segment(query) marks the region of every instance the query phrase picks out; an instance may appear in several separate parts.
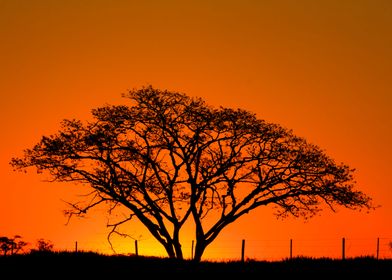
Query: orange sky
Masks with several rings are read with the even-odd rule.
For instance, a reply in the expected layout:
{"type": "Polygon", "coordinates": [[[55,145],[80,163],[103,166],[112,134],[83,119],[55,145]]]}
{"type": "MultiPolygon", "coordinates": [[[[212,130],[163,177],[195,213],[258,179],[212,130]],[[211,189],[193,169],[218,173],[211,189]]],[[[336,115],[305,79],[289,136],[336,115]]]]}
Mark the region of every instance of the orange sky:
{"type": "MultiPolygon", "coordinates": [[[[41,182],[45,178],[32,172],[27,174],[13,172],[8,163],[12,156],[21,156],[22,149],[32,147],[43,135],[55,133],[64,118],[88,119],[91,109],[101,105],[125,103],[120,94],[128,89],[149,85],[202,97],[213,106],[238,107],[255,112],[262,119],[283,125],[321,147],[338,162],[344,162],[355,168],[358,188],[371,196],[381,207],[369,214],[340,209],[337,213],[326,211],[306,222],[291,218],[281,221],[272,216],[270,208],[261,208],[229,226],[207,250],[204,257],[213,259],[240,258],[241,239],[246,239],[246,256],[263,260],[288,257],[289,239],[293,239],[293,254],[339,257],[341,237],[347,238],[347,256],[375,254],[377,236],[381,239],[381,257],[392,257],[392,252],[386,244],[392,240],[392,184],[390,178],[392,171],[392,12],[392,2],[388,0],[262,1],[145,1],[97,0],[92,1],[0,0],[0,124],[2,128],[0,144],[0,235],[22,235],[25,241],[33,243],[39,238],[51,239],[57,249],[73,249],[76,240],[80,249],[93,249],[108,253],[106,220],[101,210],[95,211],[84,220],[74,219],[67,225],[62,210],[67,209],[63,200],[73,200],[84,191],[72,185],[41,182]]],[[[140,239],[139,253],[151,255],[164,255],[163,251],[140,225],[136,223],[127,227],[128,233],[140,239]]],[[[133,241],[129,239],[116,239],[115,248],[122,253],[134,253],[133,241]]],[[[185,257],[190,253],[191,235],[184,234],[185,257]]]]}

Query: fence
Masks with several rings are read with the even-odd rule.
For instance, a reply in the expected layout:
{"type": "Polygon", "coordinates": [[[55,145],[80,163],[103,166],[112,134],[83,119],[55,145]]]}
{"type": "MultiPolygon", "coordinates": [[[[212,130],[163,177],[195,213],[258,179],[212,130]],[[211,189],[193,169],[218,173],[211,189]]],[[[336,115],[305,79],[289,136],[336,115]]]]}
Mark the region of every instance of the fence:
{"type": "MultiPolygon", "coordinates": [[[[212,243],[206,250],[202,259],[213,260],[240,260],[245,261],[246,259],[261,260],[279,260],[300,257],[327,258],[340,259],[360,257],[373,257],[379,259],[392,259],[392,250],[391,246],[392,238],[383,237],[375,238],[351,238],[343,237],[339,239],[335,238],[323,239],[289,239],[285,240],[279,239],[274,240],[252,239],[240,239],[234,242],[226,243],[212,243]]],[[[150,256],[167,256],[161,244],[156,243],[136,240],[131,242],[127,241],[123,241],[121,246],[117,245],[116,251],[120,254],[130,254],[150,256]]],[[[74,248],[57,248],[60,249],[82,251],[93,251],[101,253],[114,253],[107,244],[94,242],[75,242],[74,248]]],[[[195,242],[193,240],[187,244],[183,244],[182,249],[185,258],[191,259],[194,253],[195,242]]]]}
{"type": "Polygon", "coordinates": [[[392,258],[391,238],[345,238],[315,239],[298,239],[276,240],[239,240],[235,245],[229,246],[211,247],[210,254],[205,254],[213,256],[216,255],[213,251],[218,252],[220,256],[226,256],[226,259],[238,259],[242,260],[246,259],[265,260],[277,260],[288,259],[298,257],[331,258],[336,259],[340,259],[369,256],[379,259],[392,258]]]}

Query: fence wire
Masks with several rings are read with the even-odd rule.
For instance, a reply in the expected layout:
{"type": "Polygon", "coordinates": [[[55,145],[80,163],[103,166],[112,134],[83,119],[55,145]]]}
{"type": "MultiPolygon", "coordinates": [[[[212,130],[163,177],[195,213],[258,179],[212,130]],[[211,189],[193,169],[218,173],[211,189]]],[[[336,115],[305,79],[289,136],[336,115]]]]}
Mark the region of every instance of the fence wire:
{"type": "MultiPolygon", "coordinates": [[[[337,238],[291,239],[242,239],[236,240],[229,243],[212,243],[206,250],[203,256],[203,259],[215,261],[220,261],[241,260],[243,251],[245,259],[274,261],[287,259],[291,257],[326,258],[338,259],[345,258],[368,257],[383,259],[392,259],[392,237],[366,238],[353,238],[347,237],[338,239],[337,238]]],[[[138,255],[163,257],[167,256],[163,247],[158,243],[130,240],[124,241],[113,243],[113,250],[107,242],[79,242],[77,241],[73,244],[63,244],[56,250],[79,251],[91,251],[106,254],[124,254],[131,255],[136,253],[136,246],[138,255]]],[[[191,259],[194,248],[191,242],[182,245],[183,254],[185,258],[191,259]]]]}

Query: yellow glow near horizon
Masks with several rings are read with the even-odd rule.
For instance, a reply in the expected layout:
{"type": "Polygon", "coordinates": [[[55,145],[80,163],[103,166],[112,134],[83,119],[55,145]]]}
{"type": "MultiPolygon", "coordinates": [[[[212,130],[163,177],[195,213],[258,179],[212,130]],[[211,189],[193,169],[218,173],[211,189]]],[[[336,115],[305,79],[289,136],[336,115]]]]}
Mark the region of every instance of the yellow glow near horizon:
{"type": "MultiPolygon", "coordinates": [[[[344,162],[356,169],[357,188],[371,196],[381,207],[369,214],[339,209],[336,214],[327,210],[309,221],[290,219],[276,220],[270,208],[259,209],[228,227],[206,251],[204,258],[222,259],[239,257],[242,239],[247,240],[247,257],[274,259],[288,256],[288,241],[293,238],[295,253],[316,256],[340,254],[340,239],[346,237],[350,245],[348,256],[374,254],[376,237],[382,241],[382,256],[391,256],[392,252],[387,245],[392,239],[392,187],[390,180],[392,149],[392,67],[392,2],[387,0],[315,1],[110,1],[103,0],[87,1],[18,1],[6,0],[0,2],[0,94],[0,123],[2,130],[0,149],[0,201],[1,235],[10,236],[18,234],[32,244],[39,238],[51,239],[56,247],[72,250],[76,240],[80,247],[111,252],[106,240],[107,233],[105,212],[97,212],[81,220],[75,219],[68,226],[62,212],[66,207],[64,201],[74,201],[84,191],[78,186],[42,182],[43,177],[33,173],[23,174],[14,172],[9,165],[10,158],[21,155],[23,149],[32,147],[41,136],[56,133],[63,118],[88,119],[91,109],[102,105],[125,103],[120,94],[130,88],[136,88],[150,84],[157,88],[183,92],[192,96],[200,96],[213,106],[242,108],[256,113],[258,117],[293,129],[294,133],[318,145],[338,162],[344,162]]],[[[164,251],[138,223],[127,229],[132,234],[141,235],[139,254],[159,255],[164,251]]],[[[118,252],[133,253],[133,239],[117,240],[118,252]]],[[[194,235],[189,231],[184,234],[184,254],[188,255],[194,235]]]]}

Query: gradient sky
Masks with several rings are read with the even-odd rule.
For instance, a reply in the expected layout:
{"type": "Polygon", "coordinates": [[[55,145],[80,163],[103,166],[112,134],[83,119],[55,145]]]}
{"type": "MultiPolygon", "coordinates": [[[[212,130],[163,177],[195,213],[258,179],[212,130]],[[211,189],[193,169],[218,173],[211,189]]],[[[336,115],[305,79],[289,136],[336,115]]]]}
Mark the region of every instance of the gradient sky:
{"type": "MultiPolygon", "coordinates": [[[[347,238],[347,256],[375,254],[377,237],[381,243],[381,256],[392,257],[392,251],[386,246],[392,239],[392,162],[392,0],[251,1],[183,1],[57,0],[0,0],[0,124],[2,129],[0,143],[0,235],[12,236],[18,234],[33,244],[39,237],[51,240],[57,249],[72,249],[76,240],[80,248],[110,252],[106,237],[108,231],[103,210],[94,211],[84,219],[72,219],[69,225],[62,211],[67,208],[64,201],[76,201],[85,190],[73,185],[43,182],[46,178],[31,172],[26,174],[14,172],[9,165],[10,157],[22,155],[23,149],[32,147],[42,136],[55,133],[64,118],[88,119],[92,108],[107,104],[122,104],[128,101],[120,96],[129,89],[148,85],[201,97],[211,105],[246,109],[256,113],[258,117],[291,129],[298,135],[319,146],[338,162],[344,162],[356,169],[357,188],[370,195],[381,207],[370,213],[349,211],[341,208],[335,213],[328,210],[308,221],[294,219],[276,220],[270,207],[259,209],[229,226],[205,253],[205,258],[240,258],[241,238],[247,241],[246,256],[253,258],[268,259],[288,257],[289,238],[293,238],[294,254],[340,257],[340,239],[347,238]]],[[[140,225],[135,223],[126,228],[127,232],[140,240],[139,254],[164,255],[163,251],[140,225]]],[[[121,253],[134,253],[133,239],[115,239],[115,249],[121,253]]],[[[185,257],[193,237],[187,232],[184,237],[185,257]]]]}

